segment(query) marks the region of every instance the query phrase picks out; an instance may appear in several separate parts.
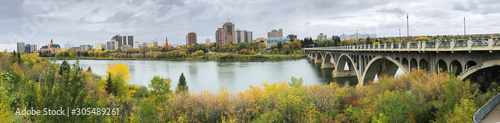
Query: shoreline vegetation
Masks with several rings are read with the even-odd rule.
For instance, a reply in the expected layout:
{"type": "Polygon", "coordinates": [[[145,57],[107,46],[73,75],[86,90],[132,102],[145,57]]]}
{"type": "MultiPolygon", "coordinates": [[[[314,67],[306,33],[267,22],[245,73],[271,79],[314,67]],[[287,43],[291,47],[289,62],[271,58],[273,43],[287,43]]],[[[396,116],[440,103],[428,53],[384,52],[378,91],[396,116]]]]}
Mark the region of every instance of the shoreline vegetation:
{"type": "Polygon", "coordinates": [[[292,60],[296,60],[306,58],[305,54],[298,54],[292,55],[294,54],[286,55],[273,54],[265,55],[244,55],[238,54],[222,53],[218,53],[216,54],[205,54],[194,58],[190,57],[178,58],[146,58],[142,57],[134,58],[127,57],[123,58],[105,57],[46,57],[47,59],[52,60],[174,60],[172,61],[179,60],[189,60],[210,61],[273,61],[292,60]]]}
{"type": "MultiPolygon", "coordinates": [[[[80,67],[78,62],[69,65],[65,60],[60,64],[52,63],[45,58],[39,57],[34,54],[24,54],[1,52],[0,57],[0,121],[7,122],[440,122],[472,122],[472,117],[479,108],[500,91],[497,80],[484,92],[480,91],[478,84],[459,80],[453,72],[430,73],[423,70],[418,70],[395,77],[381,76],[376,83],[367,83],[363,86],[353,86],[349,87],[341,86],[333,82],[321,85],[303,85],[303,79],[292,77],[290,82],[265,82],[260,85],[251,85],[247,90],[232,94],[226,86],[220,87],[217,92],[202,91],[198,92],[189,91],[186,83],[191,82],[181,79],[179,81],[159,76],[154,77],[148,87],[131,84],[127,66],[123,64],[116,64],[108,65],[106,71],[107,75],[101,76],[94,74],[90,68],[86,69],[80,67]],[[74,115],[68,116],[26,115],[19,115],[19,110],[29,110],[58,109],[62,107],[71,109],[82,108],[103,108],[118,109],[119,115],[74,115]],[[170,90],[174,83],[185,87],[170,90]]],[[[92,110],[96,113],[103,112],[92,110]]]]}
{"type": "Polygon", "coordinates": [[[138,49],[118,50],[113,51],[105,50],[78,51],[74,50],[64,50],[51,54],[39,54],[40,56],[58,60],[77,59],[113,60],[200,60],[223,61],[263,61],[286,60],[292,60],[304,58],[305,54],[302,48],[302,43],[299,41],[292,41],[294,42],[279,43],[268,48],[264,42],[254,42],[250,43],[242,42],[235,45],[230,44],[218,45],[191,45],[179,47],[161,47],[156,46],[150,47],[143,47],[138,49]]]}

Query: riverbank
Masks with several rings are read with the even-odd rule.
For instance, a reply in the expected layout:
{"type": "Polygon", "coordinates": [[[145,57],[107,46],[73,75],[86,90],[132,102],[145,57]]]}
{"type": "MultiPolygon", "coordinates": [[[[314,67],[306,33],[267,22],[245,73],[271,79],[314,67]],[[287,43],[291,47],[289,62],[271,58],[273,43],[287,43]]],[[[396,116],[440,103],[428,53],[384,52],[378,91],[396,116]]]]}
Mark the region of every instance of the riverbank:
{"type": "Polygon", "coordinates": [[[196,60],[217,61],[273,61],[290,60],[294,60],[301,59],[307,57],[303,54],[297,55],[248,55],[235,54],[223,53],[220,53],[216,54],[206,54],[197,56],[181,57],[177,57],[155,56],[151,56],[145,55],[141,56],[135,55],[127,55],[119,57],[46,57],[47,59],[54,60],[74,60],[78,59],[95,60],[196,60]]]}

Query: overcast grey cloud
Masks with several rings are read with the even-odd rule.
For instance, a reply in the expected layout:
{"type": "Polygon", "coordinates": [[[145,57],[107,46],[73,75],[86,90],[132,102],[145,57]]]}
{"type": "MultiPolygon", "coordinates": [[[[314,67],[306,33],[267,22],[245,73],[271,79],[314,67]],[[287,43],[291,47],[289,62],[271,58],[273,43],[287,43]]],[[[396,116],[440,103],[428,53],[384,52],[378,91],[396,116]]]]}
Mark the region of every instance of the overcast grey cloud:
{"type": "MultiPolygon", "coordinates": [[[[320,33],[330,35],[353,34],[358,29],[360,33],[374,33],[381,37],[386,36],[398,36],[398,29],[406,30],[406,14],[410,16],[410,35],[433,35],[462,34],[463,17],[467,18],[467,28],[468,34],[481,33],[498,33],[500,29],[500,1],[496,0],[401,0],[397,1],[385,0],[351,0],[347,1],[329,0],[303,0],[299,1],[279,0],[0,0],[0,39],[0,49],[14,50],[16,42],[21,41],[34,44],[45,45],[52,39],[58,44],[72,43],[76,45],[87,44],[93,44],[109,41],[113,35],[136,35],[136,41],[143,42],[149,42],[156,39],[162,44],[167,36],[171,44],[185,44],[185,34],[192,31],[197,33],[199,42],[204,42],[204,39],[209,38],[214,42],[215,30],[228,20],[235,23],[237,29],[253,31],[253,38],[266,37],[268,31],[281,28],[284,30],[284,35],[297,34],[299,38],[310,37],[314,38],[320,33]]],[[[402,31],[402,35],[406,35],[406,31],[402,31]]]]}

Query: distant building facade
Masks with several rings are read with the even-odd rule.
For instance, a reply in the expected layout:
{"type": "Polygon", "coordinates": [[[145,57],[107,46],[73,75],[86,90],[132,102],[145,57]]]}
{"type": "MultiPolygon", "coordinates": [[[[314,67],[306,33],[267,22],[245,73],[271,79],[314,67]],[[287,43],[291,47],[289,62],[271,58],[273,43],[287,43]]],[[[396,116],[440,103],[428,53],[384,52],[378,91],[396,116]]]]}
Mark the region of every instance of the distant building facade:
{"type": "Polygon", "coordinates": [[[95,44],[95,49],[98,50],[106,50],[107,48],[107,47],[106,43],[99,43],[95,44]]]}
{"type": "Polygon", "coordinates": [[[230,38],[227,34],[225,30],[222,28],[218,28],[216,31],[215,35],[216,34],[215,38],[216,36],[216,45],[224,45],[224,44],[228,43],[228,39],[230,38]]]}
{"type": "Polygon", "coordinates": [[[281,44],[292,41],[288,38],[284,37],[270,37],[272,38],[267,38],[265,42],[266,42],[266,48],[270,48],[271,46],[276,45],[279,43],[283,43],[281,44]]]}
{"type": "Polygon", "coordinates": [[[197,43],[197,37],[196,33],[192,32],[191,32],[187,34],[186,37],[186,45],[196,45],[197,43]]]}
{"type": "Polygon", "coordinates": [[[252,33],[251,31],[243,30],[238,30],[237,28],[236,33],[235,37],[236,36],[235,44],[243,42],[247,42],[248,43],[252,42],[252,33]]]}
{"type": "Polygon", "coordinates": [[[322,33],[321,33],[317,36],[317,40],[320,41],[327,40],[327,35],[325,35],[322,33]]]}
{"type": "Polygon", "coordinates": [[[298,41],[297,35],[291,34],[290,34],[286,37],[288,38],[292,41],[298,41]]]}
{"type": "Polygon", "coordinates": [[[234,24],[231,22],[227,22],[223,24],[223,29],[227,32],[225,32],[228,37],[227,42],[233,44],[234,44],[236,40],[235,31],[235,24],[234,24]]]}
{"type": "Polygon", "coordinates": [[[40,50],[41,53],[44,54],[50,54],[59,52],[61,49],[60,45],[56,44],[54,44],[52,38],[50,44],[46,45],[47,46],[42,46],[40,50]]]}
{"type": "Polygon", "coordinates": [[[347,35],[343,34],[339,36],[341,41],[352,39],[356,40],[359,39],[363,39],[370,38],[372,39],[377,38],[376,34],[363,34],[355,33],[357,34],[347,35]]]}
{"type": "Polygon", "coordinates": [[[30,44],[26,44],[24,50],[25,53],[29,53],[30,51],[30,44]]]}
{"type": "Polygon", "coordinates": [[[273,30],[270,32],[268,32],[268,38],[275,37],[283,37],[283,30],[281,29],[277,30],[273,30]]]}
{"type": "Polygon", "coordinates": [[[111,38],[113,39],[110,39],[116,41],[116,42],[119,48],[120,47],[126,45],[128,45],[132,47],[134,47],[135,43],[134,45],[135,40],[134,35],[130,35],[126,36],[117,35],[111,38]]]}
{"type": "Polygon", "coordinates": [[[83,51],[81,52],[85,51],[88,51],[93,49],[93,46],[91,45],[81,45],[80,44],[79,51],[83,51]]]}
{"type": "Polygon", "coordinates": [[[17,52],[21,53],[25,52],[25,43],[23,42],[17,42],[17,52]]]}
{"type": "Polygon", "coordinates": [[[115,50],[114,45],[115,47],[115,42],[117,41],[110,41],[106,42],[106,50],[110,50],[111,51],[115,50]]]}
{"type": "Polygon", "coordinates": [[[38,52],[38,49],[36,44],[30,44],[30,48],[29,52],[33,52],[31,53],[35,52],[38,52]]]}
{"type": "Polygon", "coordinates": [[[205,41],[206,46],[207,45],[210,45],[210,39],[208,37],[205,41]]]}

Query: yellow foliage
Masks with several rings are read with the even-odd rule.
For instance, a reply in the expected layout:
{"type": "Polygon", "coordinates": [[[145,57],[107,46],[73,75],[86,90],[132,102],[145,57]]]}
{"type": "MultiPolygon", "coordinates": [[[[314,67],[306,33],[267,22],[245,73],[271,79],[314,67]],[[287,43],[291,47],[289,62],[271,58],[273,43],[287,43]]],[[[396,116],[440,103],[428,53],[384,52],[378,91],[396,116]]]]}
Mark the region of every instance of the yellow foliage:
{"type": "MultiPolygon", "coordinates": [[[[129,74],[129,70],[128,66],[125,65],[120,63],[116,63],[113,65],[108,65],[107,68],[106,73],[110,73],[114,76],[118,76],[123,77],[124,80],[128,82],[129,79],[131,78],[129,74]]],[[[103,76],[104,78],[107,76],[103,76]]]]}

